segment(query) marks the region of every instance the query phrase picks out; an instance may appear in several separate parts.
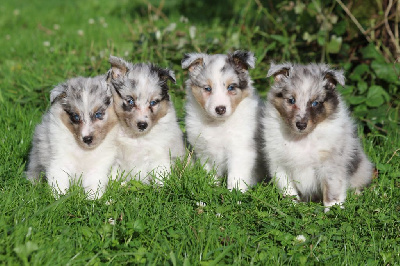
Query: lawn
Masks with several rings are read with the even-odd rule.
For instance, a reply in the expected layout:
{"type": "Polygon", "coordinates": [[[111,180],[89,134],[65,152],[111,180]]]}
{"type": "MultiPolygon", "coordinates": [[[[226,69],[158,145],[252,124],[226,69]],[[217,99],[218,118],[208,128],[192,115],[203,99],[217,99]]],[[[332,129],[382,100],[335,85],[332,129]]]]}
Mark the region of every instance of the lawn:
{"type": "MultiPolygon", "coordinates": [[[[328,1],[321,10],[317,4],[324,1],[305,1],[290,9],[289,1],[265,5],[258,1],[198,1],[191,3],[183,1],[84,1],[4,0],[0,8],[0,147],[0,263],[13,265],[130,264],[214,265],[227,264],[328,264],[375,265],[400,263],[400,159],[399,108],[400,66],[389,54],[385,41],[373,40],[368,44],[336,1],[328,1]],[[55,200],[47,184],[31,185],[23,176],[34,128],[49,105],[49,92],[58,83],[75,76],[94,76],[106,72],[109,67],[108,58],[110,54],[135,62],[150,61],[175,70],[177,83],[169,87],[183,130],[184,104],[184,80],[187,73],[180,68],[180,61],[185,52],[225,53],[236,49],[252,50],[257,58],[256,69],[249,71],[261,96],[265,98],[270,82],[266,77],[270,61],[325,62],[346,69],[347,85],[341,90],[359,124],[359,131],[365,151],[377,167],[379,174],[360,196],[350,191],[344,209],[334,207],[326,214],[321,203],[293,203],[291,199],[283,198],[273,184],[260,184],[244,194],[214,184],[211,173],[207,173],[198,162],[179,161],[163,187],[154,187],[135,182],[112,182],[102,199],[90,201],[79,187],[72,188],[70,193],[55,200]],[[323,22],[331,24],[331,28],[308,22],[320,19],[315,10],[329,14],[323,22]]],[[[354,16],[362,14],[353,8],[354,16]]]]}

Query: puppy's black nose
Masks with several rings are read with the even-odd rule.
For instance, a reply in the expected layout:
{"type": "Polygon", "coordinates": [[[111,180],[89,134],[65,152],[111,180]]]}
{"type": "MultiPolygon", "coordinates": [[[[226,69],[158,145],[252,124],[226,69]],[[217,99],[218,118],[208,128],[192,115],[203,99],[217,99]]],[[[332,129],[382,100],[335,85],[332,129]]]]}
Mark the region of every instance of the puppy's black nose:
{"type": "Polygon", "coordinates": [[[87,144],[91,144],[93,139],[93,137],[91,136],[87,136],[83,137],[83,142],[87,144]]]}
{"type": "Polygon", "coordinates": [[[307,127],[307,123],[300,122],[296,122],[296,127],[301,130],[303,130],[307,127]]]}
{"type": "Polygon", "coordinates": [[[224,106],[217,106],[215,109],[216,113],[219,115],[223,115],[226,111],[226,107],[224,106]]]}
{"type": "Polygon", "coordinates": [[[139,122],[138,121],[137,126],[139,130],[144,130],[148,127],[148,123],[146,122],[139,122]]]}

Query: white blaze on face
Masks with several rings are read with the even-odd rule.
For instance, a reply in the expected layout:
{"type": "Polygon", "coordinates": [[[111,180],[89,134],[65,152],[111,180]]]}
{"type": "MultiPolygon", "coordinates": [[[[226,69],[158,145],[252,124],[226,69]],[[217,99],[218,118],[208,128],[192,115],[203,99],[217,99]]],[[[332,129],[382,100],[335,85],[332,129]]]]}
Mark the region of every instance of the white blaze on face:
{"type": "Polygon", "coordinates": [[[210,69],[208,73],[209,77],[208,79],[210,84],[208,84],[212,89],[209,97],[205,104],[205,109],[211,116],[216,117],[226,117],[231,115],[232,110],[231,105],[231,100],[227,88],[231,84],[226,84],[228,77],[227,73],[220,71],[224,66],[226,62],[225,57],[221,57],[216,60],[210,65],[210,69]],[[225,111],[222,113],[217,113],[217,108],[225,108],[225,111]]]}
{"type": "Polygon", "coordinates": [[[311,94],[312,90],[310,88],[314,85],[310,79],[305,79],[302,83],[300,87],[298,88],[296,96],[296,102],[297,112],[296,116],[299,120],[307,116],[308,109],[309,105],[309,101],[311,100],[311,94]]]}
{"type": "Polygon", "coordinates": [[[90,96],[88,90],[84,90],[82,94],[83,110],[82,117],[81,134],[81,138],[83,138],[87,136],[91,136],[93,132],[91,119],[90,114],[92,110],[90,110],[90,105],[89,98],[90,96]]]}

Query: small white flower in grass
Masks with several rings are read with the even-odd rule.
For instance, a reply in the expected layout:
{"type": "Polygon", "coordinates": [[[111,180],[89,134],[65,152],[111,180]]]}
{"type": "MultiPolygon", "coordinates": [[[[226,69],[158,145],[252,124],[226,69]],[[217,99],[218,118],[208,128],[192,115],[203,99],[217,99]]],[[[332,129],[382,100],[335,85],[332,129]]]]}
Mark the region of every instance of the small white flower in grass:
{"type": "Polygon", "coordinates": [[[125,57],[128,57],[130,53],[129,51],[125,51],[124,54],[125,57]]]}
{"type": "Polygon", "coordinates": [[[106,27],[107,29],[108,25],[107,23],[103,23],[102,25],[105,29],[106,27]]]}
{"type": "Polygon", "coordinates": [[[219,218],[223,217],[222,216],[222,214],[220,213],[216,213],[216,217],[219,218]]]}
{"type": "Polygon", "coordinates": [[[83,36],[84,35],[84,31],[82,30],[78,30],[77,33],[79,36],[83,36]]]}
{"type": "Polygon", "coordinates": [[[110,199],[104,203],[106,204],[104,205],[108,205],[108,206],[114,203],[115,202],[111,199],[110,199]]]}
{"type": "Polygon", "coordinates": [[[121,187],[125,187],[127,184],[127,182],[126,181],[122,181],[121,183],[121,187]]]}
{"type": "Polygon", "coordinates": [[[114,226],[115,224],[115,220],[113,218],[109,218],[108,221],[109,224],[114,226]]]}
{"type": "Polygon", "coordinates": [[[237,205],[241,205],[243,203],[241,201],[237,201],[237,205]]]}
{"type": "Polygon", "coordinates": [[[155,33],[155,38],[158,40],[162,39],[161,38],[161,34],[160,30],[157,30],[155,33]]]}
{"type": "Polygon", "coordinates": [[[45,47],[49,47],[50,46],[50,42],[48,41],[44,41],[43,44],[45,47]]]}
{"type": "Polygon", "coordinates": [[[185,23],[187,23],[189,21],[187,17],[183,16],[180,17],[180,22],[185,23]]]}
{"type": "Polygon", "coordinates": [[[91,17],[88,21],[89,24],[94,24],[95,22],[96,21],[92,18],[91,17]]]}
{"type": "Polygon", "coordinates": [[[306,240],[305,236],[303,235],[298,235],[297,237],[296,235],[296,240],[299,242],[305,242],[306,240]]]}
{"type": "Polygon", "coordinates": [[[59,30],[60,29],[60,25],[58,24],[54,24],[53,27],[54,30],[59,30]]]}
{"type": "Polygon", "coordinates": [[[29,226],[28,231],[26,235],[26,238],[30,237],[32,233],[32,227],[30,227],[29,226]]]}
{"type": "Polygon", "coordinates": [[[166,27],[164,31],[167,32],[171,32],[175,30],[176,28],[176,23],[172,23],[170,24],[166,27]]]}
{"type": "Polygon", "coordinates": [[[206,205],[207,204],[201,201],[198,202],[196,202],[196,206],[201,207],[205,207],[206,205]]]}
{"type": "Polygon", "coordinates": [[[105,56],[105,51],[101,50],[99,53],[100,58],[104,58],[105,56]]]}
{"type": "Polygon", "coordinates": [[[191,39],[194,39],[196,35],[196,30],[197,30],[195,26],[191,26],[189,29],[189,34],[191,39]]]}

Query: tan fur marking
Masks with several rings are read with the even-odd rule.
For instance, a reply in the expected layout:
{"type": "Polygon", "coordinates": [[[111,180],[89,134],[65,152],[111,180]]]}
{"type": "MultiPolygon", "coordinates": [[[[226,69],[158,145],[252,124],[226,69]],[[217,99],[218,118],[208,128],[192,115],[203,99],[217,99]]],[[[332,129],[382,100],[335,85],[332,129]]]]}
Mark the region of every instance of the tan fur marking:
{"type": "Polygon", "coordinates": [[[327,181],[324,181],[323,186],[323,202],[326,206],[327,203],[337,202],[340,200],[334,196],[338,194],[334,192],[336,191],[332,191],[332,188],[328,185],[327,181]]]}
{"type": "Polygon", "coordinates": [[[118,119],[122,124],[124,126],[128,128],[132,127],[131,126],[132,113],[130,112],[125,112],[122,107],[123,103],[123,101],[118,95],[114,94],[113,96],[114,106],[115,113],[118,119]]]}
{"type": "Polygon", "coordinates": [[[279,71],[274,74],[274,78],[275,82],[281,81],[280,80],[284,77],[282,76],[286,76],[286,78],[289,74],[289,69],[287,68],[283,68],[283,69],[279,71]]]}
{"type": "Polygon", "coordinates": [[[234,64],[240,68],[246,70],[248,70],[248,65],[241,61],[239,58],[235,57],[233,59],[234,64]]]}
{"type": "Polygon", "coordinates": [[[169,102],[164,100],[160,102],[156,112],[151,115],[151,119],[154,125],[155,124],[160,120],[158,119],[160,119],[166,115],[168,111],[169,107],[169,102]]]}
{"type": "Polygon", "coordinates": [[[239,104],[240,104],[243,99],[249,96],[249,94],[250,94],[248,89],[243,90],[239,89],[235,89],[234,92],[228,92],[230,96],[231,102],[232,113],[233,112],[234,112],[239,104]]]}
{"type": "Polygon", "coordinates": [[[63,123],[74,136],[76,137],[76,126],[71,121],[70,117],[65,111],[61,109],[60,118],[63,123]]]}
{"type": "Polygon", "coordinates": [[[279,97],[275,97],[272,99],[272,103],[275,107],[281,116],[284,121],[285,121],[290,127],[295,116],[295,108],[293,108],[286,103],[286,99],[279,97]]]}
{"type": "Polygon", "coordinates": [[[206,94],[204,93],[204,89],[200,87],[192,85],[191,90],[192,88],[192,93],[198,103],[204,108],[205,106],[206,101],[205,96],[208,98],[207,96],[209,95],[208,93],[206,94]]]}
{"type": "Polygon", "coordinates": [[[127,67],[125,66],[120,65],[116,66],[112,66],[112,78],[115,79],[116,79],[121,76],[125,75],[127,71],[127,67]]]}
{"type": "Polygon", "coordinates": [[[319,158],[322,162],[325,161],[330,158],[331,152],[327,150],[321,150],[317,153],[319,154],[319,158]]]}
{"type": "Polygon", "coordinates": [[[203,58],[199,58],[194,61],[192,63],[189,67],[190,68],[188,68],[191,73],[197,66],[198,66],[202,64],[203,64],[203,58]]]}

